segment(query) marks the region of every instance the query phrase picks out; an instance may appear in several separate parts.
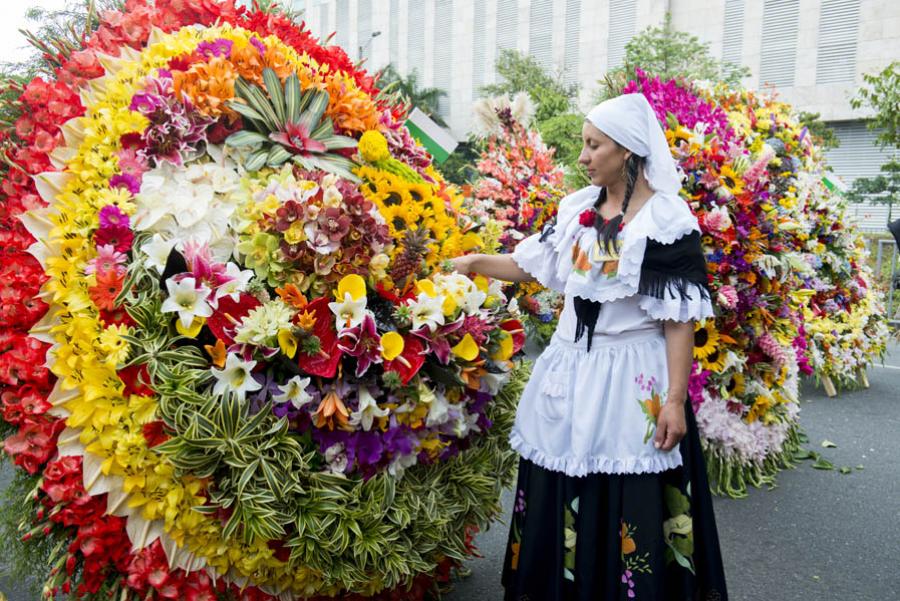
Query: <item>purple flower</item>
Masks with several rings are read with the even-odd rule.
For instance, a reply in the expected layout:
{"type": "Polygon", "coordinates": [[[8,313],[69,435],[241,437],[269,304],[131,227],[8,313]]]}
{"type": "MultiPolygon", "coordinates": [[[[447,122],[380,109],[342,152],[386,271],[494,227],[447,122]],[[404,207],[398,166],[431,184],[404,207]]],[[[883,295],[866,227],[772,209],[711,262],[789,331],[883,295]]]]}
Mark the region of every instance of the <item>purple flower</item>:
{"type": "Polygon", "coordinates": [[[360,466],[374,465],[381,459],[384,451],[384,446],[379,432],[368,432],[362,431],[357,433],[347,442],[347,447],[348,457],[354,457],[360,466]]]}
{"type": "Polygon", "coordinates": [[[250,37],[250,43],[257,49],[261,56],[265,56],[266,52],[266,49],[263,43],[259,39],[255,37],[250,37]]]}
{"type": "Polygon", "coordinates": [[[233,41],[222,38],[211,41],[201,42],[197,48],[197,52],[207,58],[218,56],[230,57],[233,45],[233,41]]]}
{"type": "Polygon", "coordinates": [[[128,216],[124,214],[118,206],[112,204],[102,207],[99,213],[99,222],[101,228],[107,228],[120,227],[129,228],[130,225],[130,221],[128,216]]]}
{"type": "Polygon", "coordinates": [[[141,181],[133,175],[125,173],[112,176],[109,181],[110,188],[125,188],[133,195],[140,193],[141,181]]]}

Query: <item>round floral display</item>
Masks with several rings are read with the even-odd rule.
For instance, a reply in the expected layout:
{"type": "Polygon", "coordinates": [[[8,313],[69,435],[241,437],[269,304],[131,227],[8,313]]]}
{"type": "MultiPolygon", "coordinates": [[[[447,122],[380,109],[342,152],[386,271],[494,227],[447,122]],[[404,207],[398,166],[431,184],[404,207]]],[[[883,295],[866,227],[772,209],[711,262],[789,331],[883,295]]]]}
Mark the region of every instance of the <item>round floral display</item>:
{"type": "MultiPolygon", "coordinates": [[[[98,55],[104,73],[80,87],[84,112],[62,124],[63,137],[50,155],[53,167],[36,176],[37,191],[47,206],[26,212],[22,220],[37,243],[31,250],[47,274],[42,296],[50,306],[31,334],[48,345],[47,364],[57,380],[45,403],[58,444],[53,476],[80,479],[84,498],[97,498],[125,535],[131,551],[82,587],[99,591],[106,577],[137,592],[182,595],[189,582],[212,593],[220,579],[261,598],[332,596],[347,592],[371,595],[434,577],[472,552],[471,535],[497,514],[500,487],[511,478],[513,460],[503,443],[523,371],[511,361],[524,344],[523,328],[508,308],[499,283],[442,270],[442,260],[480,246],[480,239],[460,227],[460,193],[445,183],[403,125],[403,109],[389,104],[361,74],[320,61],[278,36],[232,22],[151,31],[145,44],[121,48],[117,57],[98,55]],[[162,577],[130,577],[161,562],[162,577]],[[130,585],[115,577],[128,571],[130,585]]],[[[77,546],[61,551],[65,563],[86,562],[88,553],[77,546]]]]}

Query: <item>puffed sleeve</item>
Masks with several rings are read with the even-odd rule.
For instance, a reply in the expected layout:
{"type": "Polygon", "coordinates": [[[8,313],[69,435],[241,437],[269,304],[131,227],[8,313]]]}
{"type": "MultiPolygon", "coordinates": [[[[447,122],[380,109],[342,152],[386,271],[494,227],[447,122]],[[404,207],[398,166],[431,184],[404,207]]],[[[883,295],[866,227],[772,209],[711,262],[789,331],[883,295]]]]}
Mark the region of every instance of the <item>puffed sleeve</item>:
{"type": "Polygon", "coordinates": [[[555,218],[544,226],[542,232],[529,236],[518,243],[511,256],[518,266],[529,274],[545,287],[564,293],[565,281],[560,278],[558,272],[559,258],[558,243],[560,235],[557,224],[557,219],[555,218]]]}
{"type": "Polygon", "coordinates": [[[670,243],[666,244],[651,239],[647,242],[638,290],[639,306],[655,319],[679,321],[683,322],[715,317],[708,286],[706,265],[701,246],[699,232],[693,231],[670,243]]]}

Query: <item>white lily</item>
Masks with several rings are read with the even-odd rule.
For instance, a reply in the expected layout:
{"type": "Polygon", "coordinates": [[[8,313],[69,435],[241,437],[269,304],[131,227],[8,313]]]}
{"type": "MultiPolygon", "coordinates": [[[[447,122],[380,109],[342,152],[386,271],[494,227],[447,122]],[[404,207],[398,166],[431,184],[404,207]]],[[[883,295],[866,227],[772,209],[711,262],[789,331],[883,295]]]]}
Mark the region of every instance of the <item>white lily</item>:
{"type": "Polygon", "coordinates": [[[364,295],[355,301],[349,292],[345,292],[343,301],[339,302],[330,302],[328,306],[336,317],[338,329],[342,329],[355,327],[361,324],[366,314],[366,309],[367,299],[364,295]]]}
{"type": "Polygon", "coordinates": [[[389,410],[384,408],[379,407],[375,399],[365,386],[360,386],[358,390],[359,400],[359,407],[357,411],[351,413],[349,423],[355,427],[362,425],[363,430],[368,431],[371,429],[375,418],[385,417],[389,414],[389,410]]]}
{"type": "Polygon", "coordinates": [[[226,358],[226,363],[223,369],[212,368],[212,372],[217,381],[213,389],[213,395],[221,395],[230,390],[243,400],[248,392],[252,392],[260,389],[263,386],[252,377],[251,371],[256,365],[256,360],[245,361],[237,354],[229,353],[226,358]]]}
{"type": "Polygon", "coordinates": [[[306,392],[306,388],[310,385],[310,378],[302,378],[299,376],[295,376],[289,380],[282,386],[278,386],[281,393],[272,397],[273,401],[280,404],[290,402],[295,409],[299,409],[313,400],[312,396],[306,392]]]}
{"type": "Polygon", "coordinates": [[[196,317],[209,317],[213,312],[211,306],[207,303],[206,299],[210,293],[210,289],[204,285],[197,286],[194,277],[187,277],[177,281],[173,278],[166,279],[166,285],[168,292],[168,298],[162,303],[161,312],[177,312],[183,328],[189,328],[196,317]]]}
{"type": "Polygon", "coordinates": [[[147,257],[147,265],[155,269],[160,275],[164,270],[169,255],[176,244],[177,240],[166,240],[159,233],[155,233],[149,241],[142,245],[140,249],[147,257]]]}
{"type": "Polygon", "coordinates": [[[444,325],[443,300],[440,296],[432,297],[424,293],[420,293],[415,301],[410,304],[412,324],[414,330],[426,326],[432,331],[439,325],[444,325]]]}
{"type": "Polygon", "coordinates": [[[220,299],[225,296],[230,296],[233,300],[237,301],[240,292],[246,291],[249,284],[254,274],[254,270],[242,270],[236,263],[228,262],[226,266],[225,274],[232,279],[216,289],[216,300],[220,299]]]}

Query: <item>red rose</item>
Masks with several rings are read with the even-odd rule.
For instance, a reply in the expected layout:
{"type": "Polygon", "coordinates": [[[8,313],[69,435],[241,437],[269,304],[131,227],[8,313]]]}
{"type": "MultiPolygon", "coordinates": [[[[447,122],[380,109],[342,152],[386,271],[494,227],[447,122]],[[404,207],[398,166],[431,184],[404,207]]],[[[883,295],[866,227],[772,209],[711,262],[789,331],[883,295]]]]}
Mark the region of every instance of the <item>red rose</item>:
{"type": "Polygon", "coordinates": [[[595,209],[585,209],[579,216],[579,224],[585,227],[590,227],[595,224],[597,215],[595,209]]]}

